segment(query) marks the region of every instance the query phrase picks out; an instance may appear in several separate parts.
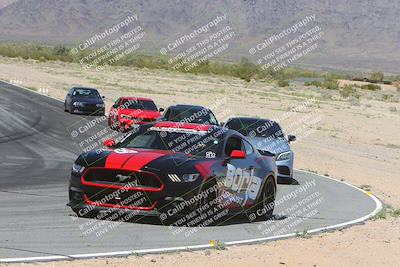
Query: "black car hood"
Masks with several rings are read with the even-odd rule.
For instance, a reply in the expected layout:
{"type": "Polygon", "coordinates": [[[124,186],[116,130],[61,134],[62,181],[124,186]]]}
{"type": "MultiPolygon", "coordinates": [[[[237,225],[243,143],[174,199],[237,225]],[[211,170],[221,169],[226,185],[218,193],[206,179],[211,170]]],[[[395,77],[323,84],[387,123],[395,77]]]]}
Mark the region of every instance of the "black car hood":
{"type": "Polygon", "coordinates": [[[157,150],[133,149],[120,148],[116,149],[106,149],[94,151],[90,151],[79,156],[76,163],[88,167],[102,167],[116,169],[139,170],[146,170],[154,172],[162,172],[164,173],[169,171],[178,169],[183,171],[193,168],[195,164],[202,160],[200,159],[192,158],[185,154],[181,153],[174,153],[167,151],[157,150]]]}

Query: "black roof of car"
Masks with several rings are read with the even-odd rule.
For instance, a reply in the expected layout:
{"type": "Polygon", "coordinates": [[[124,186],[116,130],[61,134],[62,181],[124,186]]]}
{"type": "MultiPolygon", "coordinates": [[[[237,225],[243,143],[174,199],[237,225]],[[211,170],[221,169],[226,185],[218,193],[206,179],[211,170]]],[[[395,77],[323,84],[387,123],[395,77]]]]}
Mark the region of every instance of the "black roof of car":
{"type": "Polygon", "coordinates": [[[97,92],[97,89],[95,88],[90,87],[78,86],[74,86],[70,89],[81,89],[96,90],[97,92]]]}
{"type": "Polygon", "coordinates": [[[248,121],[246,122],[253,121],[263,121],[267,122],[272,121],[274,120],[261,118],[249,117],[231,117],[233,118],[229,118],[228,121],[233,120],[248,121]]]}
{"type": "Polygon", "coordinates": [[[191,109],[192,110],[196,110],[209,109],[207,108],[202,106],[196,105],[179,104],[177,105],[173,105],[169,107],[169,108],[185,110],[191,109]]]}

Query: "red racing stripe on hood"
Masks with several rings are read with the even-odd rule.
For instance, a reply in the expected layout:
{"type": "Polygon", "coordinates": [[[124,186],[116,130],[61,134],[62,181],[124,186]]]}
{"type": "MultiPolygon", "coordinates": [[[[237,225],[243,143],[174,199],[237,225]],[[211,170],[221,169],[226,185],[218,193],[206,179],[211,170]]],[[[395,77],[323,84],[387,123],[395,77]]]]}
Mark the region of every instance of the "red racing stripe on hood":
{"type": "Polygon", "coordinates": [[[153,151],[145,151],[134,149],[129,149],[122,148],[116,149],[107,157],[105,164],[105,168],[117,168],[115,169],[121,168],[134,171],[140,170],[143,167],[152,161],[160,157],[170,154],[172,154],[167,151],[159,151],[161,150],[153,151]]]}

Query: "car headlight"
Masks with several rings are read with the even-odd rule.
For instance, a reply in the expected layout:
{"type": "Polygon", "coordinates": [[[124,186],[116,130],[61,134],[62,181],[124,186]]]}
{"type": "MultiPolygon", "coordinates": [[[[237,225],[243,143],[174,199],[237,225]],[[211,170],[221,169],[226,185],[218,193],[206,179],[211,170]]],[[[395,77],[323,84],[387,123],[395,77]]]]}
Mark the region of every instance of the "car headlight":
{"type": "Polygon", "coordinates": [[[73,106],[77,107],[80,106],[78,107],[83,107],[84,105],[84,103],[82,102],[75,102],[74,101],[73,106]]]}
{"type": "Polygon", "coordinates": [[[82,174],[85,169],[85,167],[81,165],[74,163],[72,166],[72,172],[78,174],[82,174]]]}
{"type": "Polygon", "coordinates": [[[176,174],[168,174],[169,179],[173,182],[192,182],[196,180],[200,175],[201,174],[196,173],[194,174],[184,174],[180,177],[176,174]]]}
{"type": "Polygon", "coordinates": [[[104,104],[96,104],[96,107],[103,108],[104,106],[104,104]]]}
{"type": "Polygon", "coordinates": [[[287,160],[291,158],[292,152],[290,151],[286,151],[288,152],[284,152],[280,154],[276,157],[276,161],[280,161],[287,160]]]}
{"type": "Polygon", "coordinates": [[[182,180],[184,180],[186,182],[192,182],[196,180],[200,175],[201,174],[196,173],[194,174],[186,174],[182,175],[182,180]]]}

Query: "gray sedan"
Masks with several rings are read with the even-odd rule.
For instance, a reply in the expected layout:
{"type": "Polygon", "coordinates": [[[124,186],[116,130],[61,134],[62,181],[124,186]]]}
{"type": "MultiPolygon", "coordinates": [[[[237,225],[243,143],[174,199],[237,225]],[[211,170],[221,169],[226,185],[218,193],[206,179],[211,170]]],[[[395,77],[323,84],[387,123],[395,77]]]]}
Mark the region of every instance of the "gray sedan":
{"type": "Polygon", "coordinates": [[[272,153],[276,155],[276,164],[278,168],[278,183],[291,183],[293,180],[293,173],[294,153],[289,144],[297,138],[290,134],[286,139],[279,124],[274,121],[266,119],[252,118],[237,117],[235,118],[231,118],[225,123],[225,127],[236,130],[246,136],[261,153],[272,153]]]}

